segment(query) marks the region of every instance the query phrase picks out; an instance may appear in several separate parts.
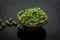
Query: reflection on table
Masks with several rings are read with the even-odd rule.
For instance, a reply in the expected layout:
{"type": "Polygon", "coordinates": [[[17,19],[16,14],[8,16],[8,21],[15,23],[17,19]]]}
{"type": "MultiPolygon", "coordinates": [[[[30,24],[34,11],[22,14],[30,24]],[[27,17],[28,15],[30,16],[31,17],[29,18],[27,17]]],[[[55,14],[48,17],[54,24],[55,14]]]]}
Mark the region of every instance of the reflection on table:
{"type": "Polygon", "coordinates": [[[36,30],[32,31],[34,30],[29,30],[25,28],[23,29],[25,30],[19,30],[17,33],[18,38],[21,40],[45,40],[46,34],[46,33],[45,29],[41,27],[40,29],[36,30]]]}

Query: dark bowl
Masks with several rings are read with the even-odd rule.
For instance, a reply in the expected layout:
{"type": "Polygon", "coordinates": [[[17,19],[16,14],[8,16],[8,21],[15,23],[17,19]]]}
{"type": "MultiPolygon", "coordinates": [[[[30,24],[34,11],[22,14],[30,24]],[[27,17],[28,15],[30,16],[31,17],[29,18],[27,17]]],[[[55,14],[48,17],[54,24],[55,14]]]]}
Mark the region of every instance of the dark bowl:
{"type": "Polygon", "coordinates": [[[25,27],[23,28],[26,28],[32,30],[36,30],[43,26],[44,25],[48,23],[48,21],[47,19],[44,23],[36,25],[28,25],[21,22],[17,16],[16,18],[18,23],[19,23],[25,27]]]}

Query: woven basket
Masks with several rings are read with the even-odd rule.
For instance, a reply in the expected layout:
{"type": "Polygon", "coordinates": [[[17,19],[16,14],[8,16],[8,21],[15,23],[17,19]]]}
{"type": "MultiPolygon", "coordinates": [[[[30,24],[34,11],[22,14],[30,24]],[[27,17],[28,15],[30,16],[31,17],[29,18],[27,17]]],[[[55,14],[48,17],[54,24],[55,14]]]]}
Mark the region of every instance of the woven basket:
{"type": "Polygon", "coordinates": [[[19,17],[16,17],[18,24],[19,22],[22,26],[23,25],[24,28],[31,30],[36,30],[41,29],[39,28],[48,23],[48,21],[47,19],[44,23],[37,25],[27,25],[22,23],[18,18],[19,17]]]}

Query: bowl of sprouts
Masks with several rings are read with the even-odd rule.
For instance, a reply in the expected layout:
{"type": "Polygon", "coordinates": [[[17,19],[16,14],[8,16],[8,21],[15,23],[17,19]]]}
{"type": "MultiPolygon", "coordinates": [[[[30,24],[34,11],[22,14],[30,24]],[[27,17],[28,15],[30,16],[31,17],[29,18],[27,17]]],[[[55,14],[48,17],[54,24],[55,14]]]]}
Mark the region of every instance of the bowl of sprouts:
{"type": "Polygon", "coordinates": [[[44,25],[48,23],[48,17],[45,11],[42,9],[38,7],[34,7],[36,8],[30,8],[23,10],[18,11],[17,14],[17,21],[26,28],[32,30],[36,30],[43,26],[44,25]]]}

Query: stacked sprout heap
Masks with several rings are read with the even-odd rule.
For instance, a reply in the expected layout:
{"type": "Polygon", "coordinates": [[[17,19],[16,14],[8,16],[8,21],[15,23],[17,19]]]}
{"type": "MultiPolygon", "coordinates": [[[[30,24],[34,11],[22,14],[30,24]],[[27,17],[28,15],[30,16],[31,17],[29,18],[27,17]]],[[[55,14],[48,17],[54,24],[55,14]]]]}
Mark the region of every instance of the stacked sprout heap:
{"type": "Polygon", "coordinates": [[[38,25],[43,23],[47,21],[48,19],[48,15],[47,17],[46,12],[44,12],[41,8],[37,7],[33,8],[31,8],[19,11],[17,14],[18,19],[24,24],[29,25],[38,25]]]}

